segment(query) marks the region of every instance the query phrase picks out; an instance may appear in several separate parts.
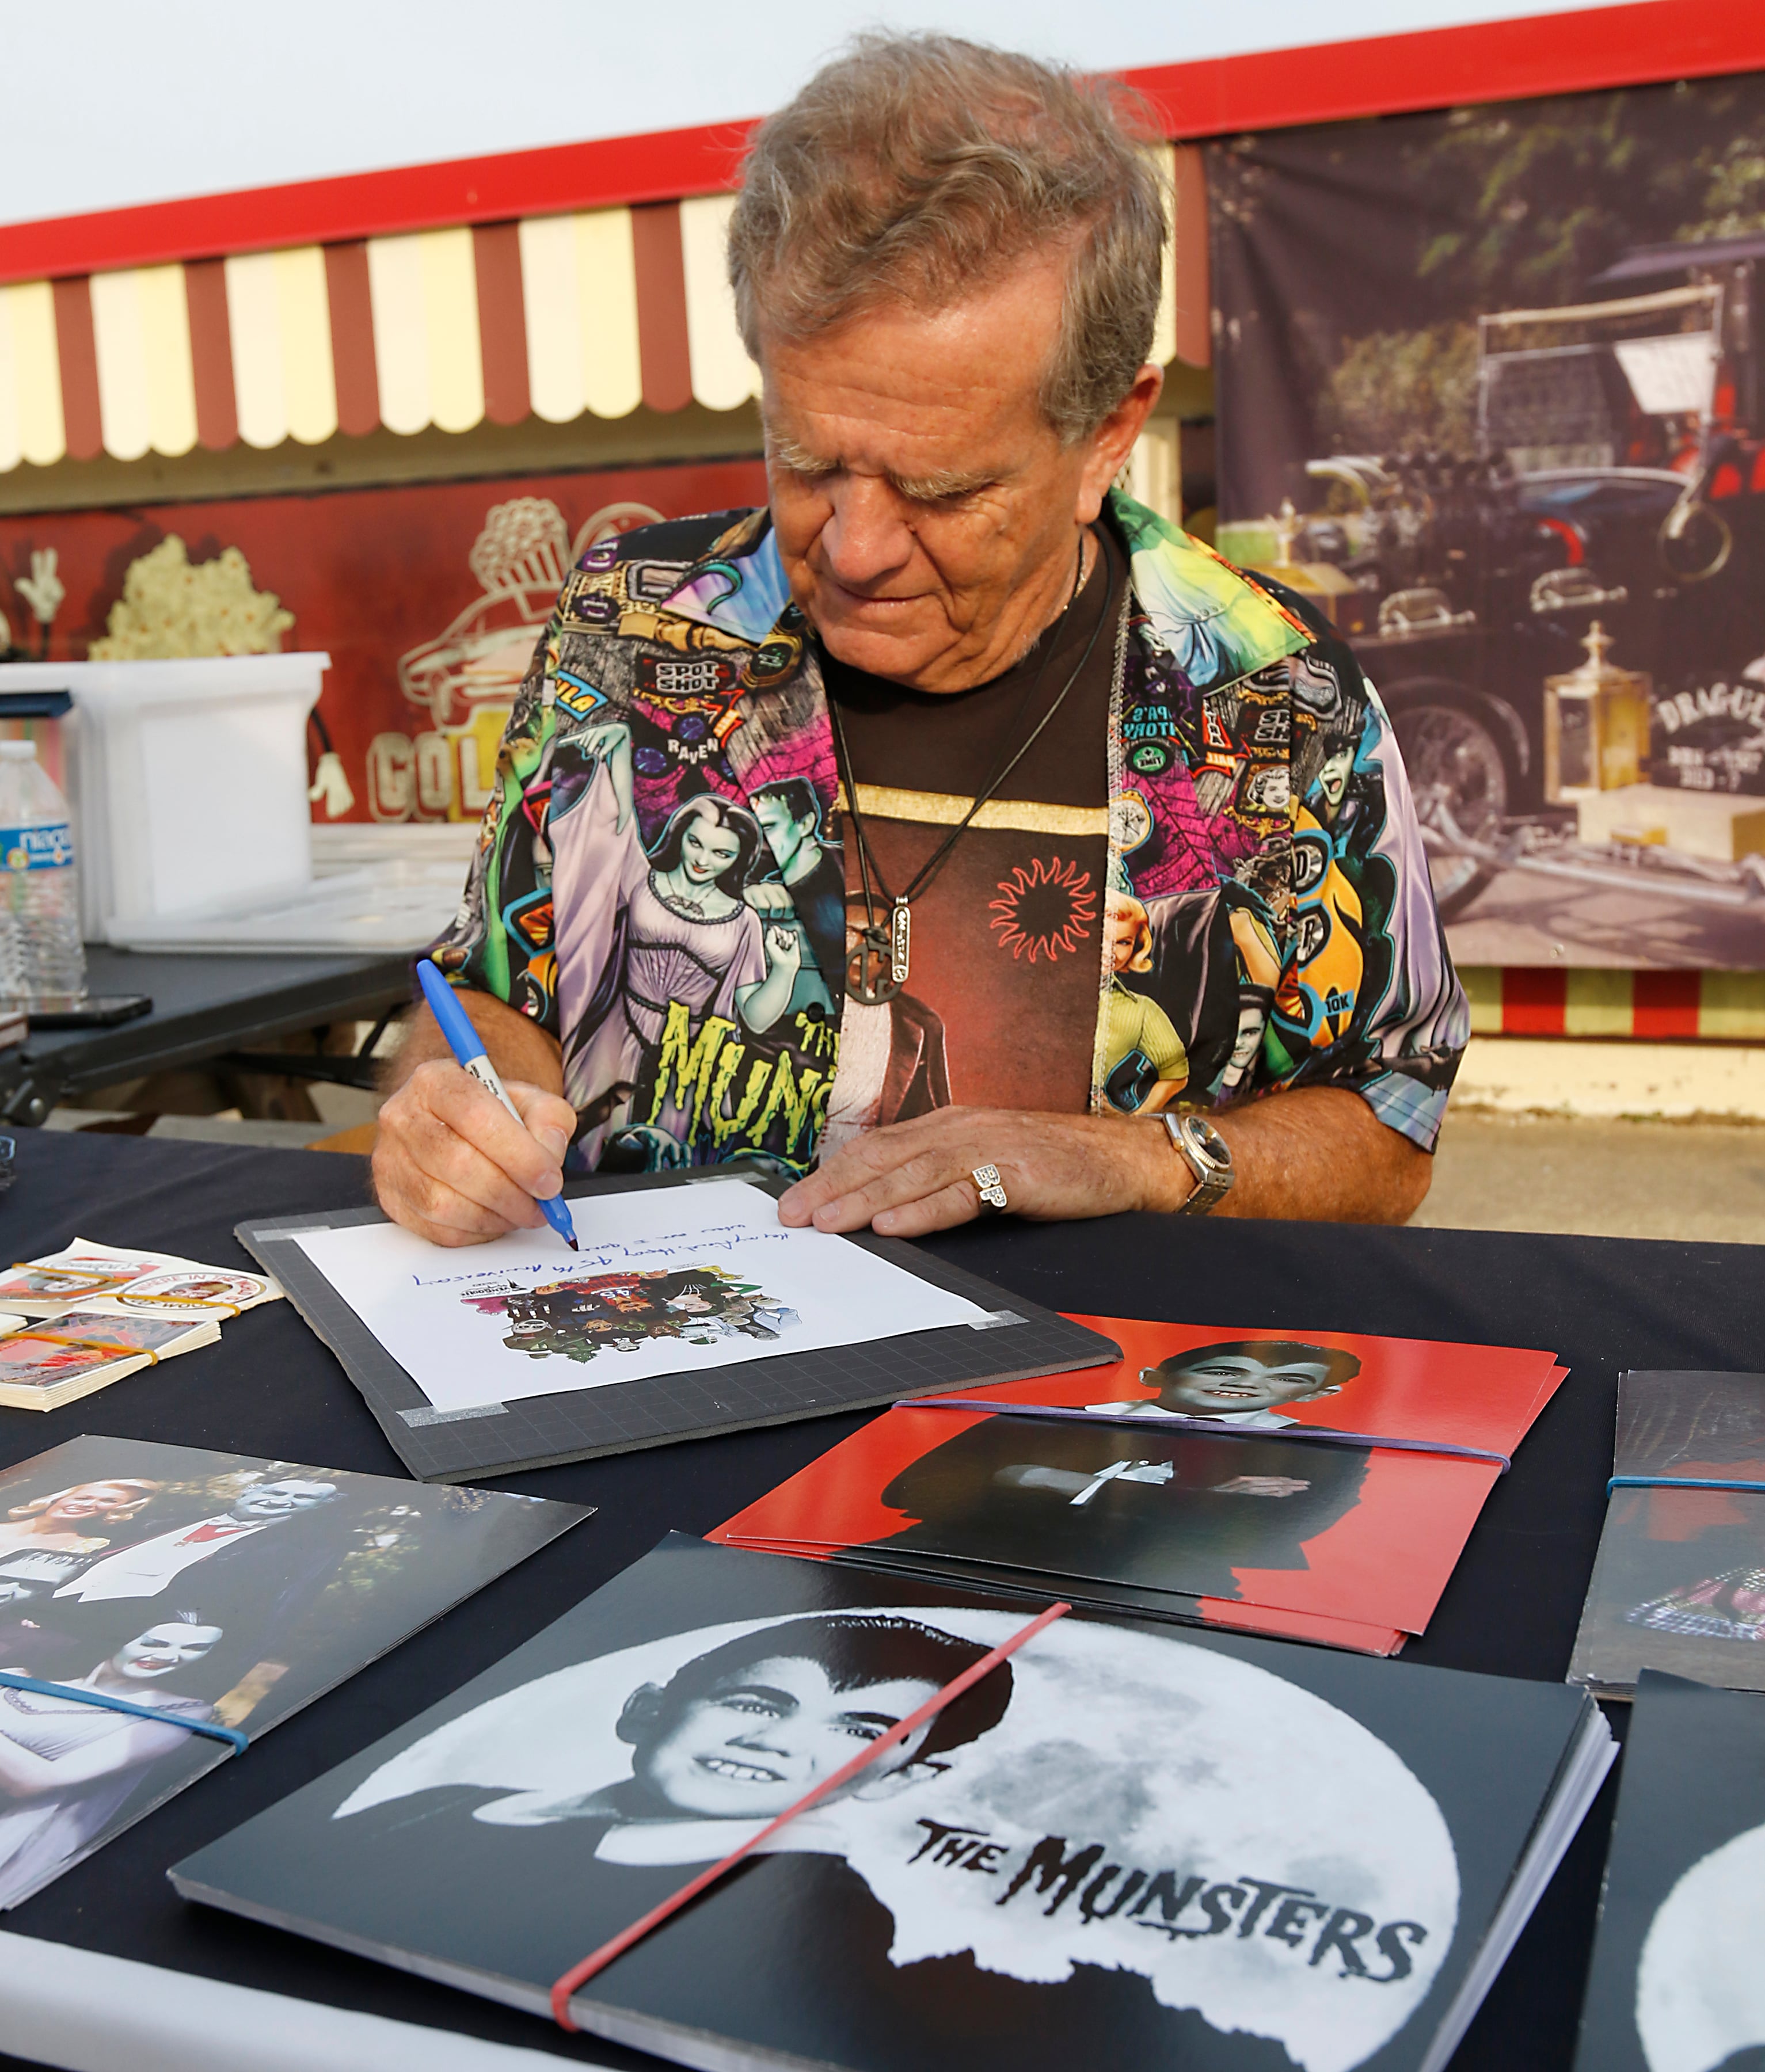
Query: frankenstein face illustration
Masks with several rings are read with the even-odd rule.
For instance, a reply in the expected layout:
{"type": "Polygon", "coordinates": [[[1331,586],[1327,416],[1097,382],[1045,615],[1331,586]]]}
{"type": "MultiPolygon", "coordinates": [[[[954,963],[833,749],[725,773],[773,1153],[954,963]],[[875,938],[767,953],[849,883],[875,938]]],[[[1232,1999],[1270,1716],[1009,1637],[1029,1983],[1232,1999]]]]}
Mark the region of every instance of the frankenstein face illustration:
{"type": "Polygon", "coordinates": [[[253,1485],[241,1494],[230,1506],[231,1515],[244,1520],[265,1521],[283,1518],[331,1500],[339,1493],[335,1484],[289,1478],[253,1485]]]}
{"type": "MultiPolygon", "coordinates": [[[[627,1702],[618,1725],[619,1737],[634,1746],[633,1776],[660,1818],[769,1818],[784,1811],[985,1655],[986,1649],[903,1618],[841,1616],[796,1619],[728,1643],[685,1664],[665,1686],[642,1685],[627,1702]]],[[[1009,1665],[1002,1666],[854,1779],[847,1791],[870,1789],[985,1733],[1002,1716],[1011,1692],[1009,1665]]]]}
{"type": "Polygon", "coordinates": [[[1163,1408],[1190,1416],[1212,1416],[1279,1409],[1291,1404],[1336,1393],[1360,1371],[1360,1362],[1352,1352],[1297,1342],[1252,1340],[1224,1342],[1191,1349],[1142,1371],[1142,1382],[1158,1388],[1163,1408]]]}

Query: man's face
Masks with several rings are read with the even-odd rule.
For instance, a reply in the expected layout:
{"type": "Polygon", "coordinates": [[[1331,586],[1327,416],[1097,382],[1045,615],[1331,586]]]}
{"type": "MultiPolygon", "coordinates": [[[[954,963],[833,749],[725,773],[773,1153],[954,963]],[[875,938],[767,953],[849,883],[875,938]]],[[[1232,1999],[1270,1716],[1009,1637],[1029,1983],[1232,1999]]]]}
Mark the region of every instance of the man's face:
{"type": "Polygon", "coordinates": [[[1274,1408],[1323,1393],[1337,1392],[1328,1384],[1329,1362],[1321,1355],[1317,1360],[1265,1363],[1245,1353],[1206,1356],[1178,1366],[1146,1370],[1142,1379],[1159,1388],[1165,1405],[1198,1416],[1274,1408]]]}
{"type": "MultiPolygon", "coordinates": [[[[664,1733],[639,1745],[633,1770],[649,1789],[684,1816],[767,1819],[782,1811],[936,1692],[932,1680],[901,1679],[836,1692],[821,1665],[796,1656],[762,1660],[721,1679],[710,1691],[690,1700],[664,1733]]],[[[898,1771],[911,1761],[929,1731],[930,1722],[862,1773],[866,1784],[898,1771]]]]}
{"type": "Polygon", "coordinates": [[[685,828],[682,845],[682,867],[689,881],[697,886],[709,883],[720,877],[740,855],[741,842],[733,830],[719,826],[702,815],[695,816],[685,828]]]}
{"type": "Polygon", "coordinates": [[[752,808],[780,870],[789,870],[806,839],[814,832],[815,820],[813,815],[800,820],[792,819],[783,799],[774,793],[752,800],[752,808]]]}
{"type": "Polygon", "coordinates": [[[282,1518],[327,1502],[338,1494],[335,1484],[288,1479],[253,1486],[241,1494],[231,1506],[232,1515],[261,1521],[282,1518]]]}
{"type": "Polygon", "coordinates": [[[172,1622],[151,1629],[124,1644],[112,1659],[111,1667],[121,1675],[132,1680],[145,1682],[161,1679],[186,1664],[201,1660],[221,1638],[221,1628],[172,1622]]]}
{"type": "Polygon", "coordinates": [[[1078,527],[1092,523],[1159,389],[1157,369],[1146,368],[1131,395],[1098,431],[1064,446],[1040,411],[1037,394],[1057,344],[1066,273],[1064,252],[1035,257],[955,305],[936,310],[885,303],[804,340],[761,336],[770,505],[792,594],[837,660],[922,691],[953,691],[989,680],[1014,662],[1059,610],[1072,582],[1078,527]]]}
{"type": "Polygon", "coordinates": [[[1238,1030],[1230,1060],[1232,1065],[1240,1073],[1250,1065],[1260,1048],[1265,1025],[1265,1017],[1259,1006],[1249,1006],[1240,1009],[1238,1022],[1238,1030]]]}

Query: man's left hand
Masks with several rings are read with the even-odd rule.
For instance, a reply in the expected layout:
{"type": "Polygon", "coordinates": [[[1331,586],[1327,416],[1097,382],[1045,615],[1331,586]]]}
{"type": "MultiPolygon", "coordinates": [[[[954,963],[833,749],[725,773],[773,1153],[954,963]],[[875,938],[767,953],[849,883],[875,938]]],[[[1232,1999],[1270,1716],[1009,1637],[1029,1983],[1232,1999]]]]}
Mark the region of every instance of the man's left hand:
{"type": "Polygon", "coordinates": [[[1089,1217],[1133,1210],[1175,1208],[1193,1183],[1161,1129],[1150,1123],[1100,1117],[955,1107],[866,1132],[783,1195],[779,1212],[782,1223],[839,1233],[871,1227],[879,1233],[911,1238],[966,1222],[980,1212],[974,1169],[991,1165],[998,1170],[1011,1212],[1034,1220],[1089,1217]]]}

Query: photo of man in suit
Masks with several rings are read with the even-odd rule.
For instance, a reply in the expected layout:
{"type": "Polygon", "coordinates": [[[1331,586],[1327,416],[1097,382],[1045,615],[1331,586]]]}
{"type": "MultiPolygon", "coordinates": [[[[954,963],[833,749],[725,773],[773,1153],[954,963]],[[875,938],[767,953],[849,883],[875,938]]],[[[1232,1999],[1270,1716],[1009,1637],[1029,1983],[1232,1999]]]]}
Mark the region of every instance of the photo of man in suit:
{"type": "MultiPolygon", "coordinates": [[[[1191,1595],[1235,1600],[1242,1595],[1236,1570],[1306,1571],[1306,1544],[1331,1529],[1359,1502],[1368,1461],[1367,1449],[1281,1437],[1237,1437],[1150,1424],[1143,1429],[1001,1415],[989,1417],[946,1441],[895,1476],[881,1500],[913,1520],[878,1547],[1191,1595]]],[[[1257,1413],[1224,1413],[1227,1422],[1241,1423],[1257,1413]]]]}

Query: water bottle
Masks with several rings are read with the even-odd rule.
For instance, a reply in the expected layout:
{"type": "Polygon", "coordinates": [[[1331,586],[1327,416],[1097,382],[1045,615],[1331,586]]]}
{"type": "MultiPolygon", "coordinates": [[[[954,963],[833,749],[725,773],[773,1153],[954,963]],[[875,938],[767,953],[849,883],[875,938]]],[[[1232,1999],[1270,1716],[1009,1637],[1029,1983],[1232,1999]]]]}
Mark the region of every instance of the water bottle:
{"type": "Polygon", "coordinates": [[[34,742],[0,740],[0,1003],[11,1009],[62,1009],[81,1001],[87,990],[78,880],[67,804],[57,786],[39,765],[34,742]]]}

